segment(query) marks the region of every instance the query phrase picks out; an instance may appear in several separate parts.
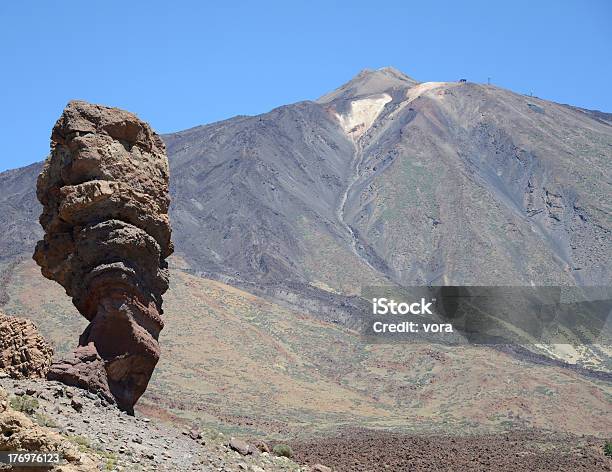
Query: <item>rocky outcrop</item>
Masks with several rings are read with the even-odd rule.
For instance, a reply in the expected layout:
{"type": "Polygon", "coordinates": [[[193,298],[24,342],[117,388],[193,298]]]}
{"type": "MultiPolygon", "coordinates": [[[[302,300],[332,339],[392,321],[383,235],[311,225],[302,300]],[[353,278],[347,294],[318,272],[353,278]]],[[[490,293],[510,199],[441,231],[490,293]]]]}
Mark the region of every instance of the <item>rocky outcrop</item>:
{"type": "Polygon", "coordinates": [[[99,355],[93,342],[91,342],[86,346],[78,346],[72,354],[58,362],[54,363],[48,375],[49,380],[58,380],[71,385],[95,392],[109,402],[114,403],[114,398],[110,390],[104,361],[99,355]]]}
{"type": "MultiPolygon", "coordinates": [[[[45,467],[41,469],[52,472],[95,472],[99,470],[98,465],[102,461],[95,455],[80,452],[77,445],[73,444],[56,432],[35,423],[27,416],[21,412],[15,410],[9,406],[9,399],[6,392],[0,387],[0,451],[16,451],[35,452],[58,453],[62,458],[64,462],[60,465],[45,467]]],[[[9,469],[16,472],[32,470],[32,466],[26,467],[15,466],[9,469]]]]}
{"type": "Polygon", "coordinates": [[[162,327],[162,294],[167,290],[169,274],[165,260],[173,251],[168,214],[168,163],[163,142],[148,125],[129,112],[79,101],[71,101],[52,130],[51,153],[38,179],[37,196],[43,207],[40,222],[45,232],[44,240],[38,243],[34,256],[44,276],[61,284],[79,311],[90,323],[81,336],[73,357],[52,366],[49,377],[73,385],[111,394],[122,409],[130,411],[145,389],[160,355],[158,337],[162,327]]]}
{"type": "Polygon", "coordinates": [[[13,378],[19,379],[26,378],[44,377],[49,369],[53,353],[52,349],[39,333],[35,325],[29,320],[8,316],[0,312],[0,369],[13,378]]]}

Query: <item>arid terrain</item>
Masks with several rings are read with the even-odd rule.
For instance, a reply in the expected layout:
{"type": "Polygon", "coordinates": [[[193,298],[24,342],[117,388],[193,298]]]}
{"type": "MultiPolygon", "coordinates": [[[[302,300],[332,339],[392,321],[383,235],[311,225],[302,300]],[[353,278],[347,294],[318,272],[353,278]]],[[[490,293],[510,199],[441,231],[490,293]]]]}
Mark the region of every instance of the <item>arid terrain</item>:
{"type": "Polygon", "coordinates": [[[296,460],[303,462],[323,461],[335,470],[367,472],[385,470],[400,472],[444,471],[448,472],[489,471],[513,472],[518,470],[533,471],[606,471],[611,469],[610,460],[601,454],[601,441],[596,438],[556,433],[533,431],[528,433],[512,432],[496,435],[454,436],[412,436],[376,431],[350,430],[331,440],[313,440],[295,444],[296,460]]]}
{"type": "MultiPolygon", "coordinates": [[[[338,471],[469,470],[610,470],[611,462],[602,452],[612,430],[611,346],[531,345],[521,348],[427,344],[367,344],[356,328],[356,300],[367,285],[611,285],[610,163],[612,156],[612,116],[524,96],[494,86],[455,82],[418,82],[393,68],[363,71],[349,82],[317,100],[287,105],[258,116],[242,116],[164,136],[170,165],[171,220],[175,253],[170,259],[170,288],[164,296],[164,328],[159,337],[161,356],[146,391],[136,406],[136,423],[144,415],[176,437],[184,429],[292,445],[297,463],[329,466],[338,471]]],[[[60,358],[73,350],[86,323],[60,286],[42,277],[31,257],[42,230],[36,221],[41,211],[34,192],[41,163],[0,174],[0,221],[5,235],[0,243],[0,309],[7,314],[33,320],[60,358]]],[[[9,391],[20,388],[5,380],[2,385],[9,391]]]]}
{"type": "Polygon", "coordinates": [[[8,406],[8,411],[0,411],[0,430],[11,440],[11,450],[26,450],[34,446],[38,451],[47,448],[60,452],[69,462],[64,471],[92,472],[97,470],[148,471],[241,471],[308,472],[308,468],[302,468],[291,460],[268,453],[241,454],[233,447],[235,439],[213,429],[201,430],[154,420],[142,415],[131,416],[106,403],[94,394],[56,382],[37,380],[22,380],[18,382],[3,377],[0,381],[0,402],[8,406]]]}
{"type": "MultiPolygon", "coordinates": [[[[292,444],[299,462],[329,464],[339,471],[372,471],[375,459],[388,454],[389,470],[413,470],[406,465],[423,463],[423,470],[448,456],[435,444],[459,442],[466,462],[465,470],[487,470],[485,462],[470,462],[478,456],[505,471],[538,458],[542,470],[572,470],[573,464],[589,464],[584,470],[607,470],[610,464],[601,451],[610,430],[609,410],[612,397],[609,377],[517,359],[496,349],[479,347],[454,347],[420,344],[413,346],[365,345],[359,334],[336,324],[328,323],[220,282],[193,276],[176,268],[172,270],[171,287],[166,298],[166,321],[182,330],[169,330],[162,335],[163,354],[149,388],[137,406],[137,414],[184,428],[220,432],[227,436],[292,444]],[[338,433],[354,427],[370,429],[353,431],[338,437],[338,433]],[[395,452],[394,440],[406,445],[401,452],[395,452]],[[497,452],[507,440],[509,454],[497,452]],[[374,448],[382,452],[372,455],[374,448]]],[[[42,327],[42,333],[57,346],[59,356],[72,348],[71,334],[82,329],[84,322],[58,286],[38,276],[34,263],[27,260],[14,267],[7,292],[9,300],[3,309],[16,315],[28,313],[42,327]]]]}

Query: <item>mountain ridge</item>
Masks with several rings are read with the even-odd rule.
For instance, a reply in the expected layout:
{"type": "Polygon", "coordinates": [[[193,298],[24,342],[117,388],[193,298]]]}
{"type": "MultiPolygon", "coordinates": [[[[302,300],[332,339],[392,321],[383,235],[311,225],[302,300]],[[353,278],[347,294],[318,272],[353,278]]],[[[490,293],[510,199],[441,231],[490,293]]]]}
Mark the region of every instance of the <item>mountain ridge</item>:
{"type": "MultiPolygon", "coordinates": [[[[483,273],[498,268],[505,277],[488,277],[501,283],[530,284],[543,276],[546,283],[608,283],[611,277],[605,263],[610,226],[606,221],[605,191],[610,185],[600,179],[605,172],[611,132],[604,115],[517,94],[494,86],[454,82],[417,82],[393,68],[366,70],[320,99],[281,106],[261,115],[236,117],[164,136],[172,168],[172,216],[176,229],[177,250],[192,269],[267,284],[291,281],[346,294],[357,294],[361,285],[393,282],[401,284],[488,282],[476,276],[477,268],[456,251],[474,244],[498,260],[483,273]],[[461,205],[476,212],[462,214],[455,211],[448,196],[467,198],[461,205]],[[492,222],[508,236],[501,239],[498,232],[486,229],[492,222]],[[449,225],[460,228],[460,233],[451,236],[449,225]],[[455,188],[449,195],[443,187],[455,188]],[[520,239],[526,248],[516,246],[520,239]]],[[[0,199],[6,236],[0,254],[4,258],[26,253],[38,236],[32,186],[39,163],[0,175],[3,186],[12,190],[0,199]]]]}

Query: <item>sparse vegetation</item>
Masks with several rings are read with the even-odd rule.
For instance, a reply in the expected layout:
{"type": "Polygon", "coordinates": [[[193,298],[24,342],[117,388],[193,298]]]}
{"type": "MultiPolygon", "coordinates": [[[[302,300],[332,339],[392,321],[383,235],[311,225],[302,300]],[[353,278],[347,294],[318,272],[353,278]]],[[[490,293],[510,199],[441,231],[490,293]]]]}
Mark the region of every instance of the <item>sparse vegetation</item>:
{"type": "Polygon", "coordinates": [[[608,457],[612,457],[612,441],[606,441],[606,442],[603,449],[604,449],[604,455],[608,457]]]}
{"type": "Polygon", "coordinates": [[[272,451],[275,455],[283,457],[291,458],[293,456],[293,452],[290,446],[289,446],[285,444],[278,444],[273,447],[272,451]]]}
{"type": "Polygon", "coordinates": [[[36,411],[39,406],[39,403],[37,399],[29,395],[24,395],[18,396],[11,397],[10,401],[10,405],[14,410],[31,415],[36,411]]]}
{"type": "Polygon", "coordinates": [[[116,464],[116,460],[112,458],[108,459],[107,459],[104,470],[109,471],[115,470],[114,469],[116,464]]]}
{"type": "Polygon", "coordinates": [[[102,449],[98,449],[94,449],[95,453],[99,455],[104,461],[104,470],[114,470],[117,465],[117,455],[113,452],[106,451],[102,449]]]}
{"type": "Polygon", "coordinates": [[[101,450],[96,449],[96,453],[102,457],[105,461],[104,470],[106,471],[110,471],[114,470],[117,464],[117,458],[116,454],[107,451],[101,450]]]}
{"type": "Polygon", "coordinates": [[[34,417],[36,422],[41,426],[45,427],[56,428],[57,424],[54,419],[43,413],[37,412],[34,417]]]}
{"type": "Polygon", "coordinates": [[[71,442],[77,445],[80,451],[83,452],[87,452],[90,448],[90,440],[82,436],[76,435],[72,435],[74,436],[68,436],[67,439],[71,442]]]}

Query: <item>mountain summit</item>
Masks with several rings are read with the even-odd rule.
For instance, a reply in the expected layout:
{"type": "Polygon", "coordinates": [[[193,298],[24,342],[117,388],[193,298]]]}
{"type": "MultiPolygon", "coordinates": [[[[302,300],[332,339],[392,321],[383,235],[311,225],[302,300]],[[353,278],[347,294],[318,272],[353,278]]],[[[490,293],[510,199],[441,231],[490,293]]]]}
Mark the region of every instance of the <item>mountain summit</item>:
{"type": "Polygon", "coordinates": [[[418,84],[418,82],[400,71],[392,67],[385,67],[377,70],[365,69],[360,72],[351,80],[335,90],[319,98],[317,102],[322,104],[331,102],[340,99],[353,99],[365,96],[389,92],[393,90],[403,90],[418,84]]]}

